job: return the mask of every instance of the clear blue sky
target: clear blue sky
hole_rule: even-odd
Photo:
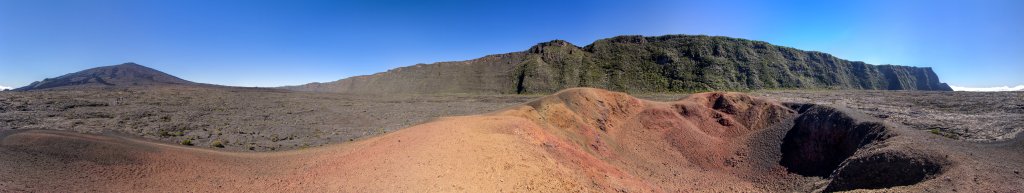
[[[276,86],[331,81],[350,76],[369,74],[397,67],[423,63],[471,59],[490,54],[520,51],[540,42],[561,38],[583,47],[597,39],[621,35],[699,34],[730,36],[765,41],[775,44],[830,53],[841,58],[871,63],[934,67],[943,81],[954,85],[980,87],[1024,84],[1024,1],[968,0],[961,1],[907,0],[848,1],[603,1],[436,1],[432,2],[372,0],[361,1],[241,0],[0,0],[0,85],[18,87],[42,79],[92,67],[135,62],[196,82],[241,86]]]

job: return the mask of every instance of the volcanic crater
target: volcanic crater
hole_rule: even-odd
[[[7,130],[0,135],[0,176],[18,176],[0,178],[0,189],[19,191],[159,191],[163,190],[204,191],[475,192],[690,192],[694,191],[765,192],[874,190],[883,191],[978,191],[1019,192],[1024,181],[1020,175],[1021,165],[1003,163],[1023,160],[1019,155],[1024,146],[1020,139],[986,144],[957,141],[890,124],[848,109],[812,104],[780,103],[740,93],[720,92],[694,94],[675,101],[664,102],[639,99],[623,93],[591,88],[572,88],[523,104],[485,114],[442,118],[379,136],[340,144],[290,151],[262,153],[225,152],[157,143],[115,134],[97,135],[45,130]],[[1012,155],[1008,157],[982,156],[978,155]]]

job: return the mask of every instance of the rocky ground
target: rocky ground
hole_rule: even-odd
[[[20,92],[0,92],[0,130],[25,129],[42,129],[75,131],[85,133],[102,133],[111,131],[171,143],[216,148],[234,151],[267,151],[297,149],[333,143],[346,142],[403,128],[439,117],[474,114],[494,111],[501,108],[525,102],[537,96],[526,95],[500,95],[478,96],[456,95],[352,95],[328,93],[297,92],[267,89],[181,86],[162,86],[147,88],[122,88],[59,90]]]
[[[150,192],[173,191],[198,192],[487,192],[821,192],[844,191],[871,192],[1023,192],[1024,140],[1018,138],[992,143],[977,143],[951,139],[924,131],[908,129],[847,108],[810,104],[781,103],[740,93],[715,92],[695,94],[670,102],[643,101],[624,93],[585,88],[567,90],[483,114],[441,118],[392,132],[327,146],[276,152],[229,152],[155,142],[137,137],[34,129],[0,130],[0,190],[15,192]],[[280,101],[291,108],[264,108],[260,113],[290,112],[304,101],[318,97],[351,100],[308,93],[268,94],[258,91],[237,91],[252,103]],[[209,120],[237,118],[208,115],[191,118],[197,123],[221,123]],[[376,97],[364,102],[377,108],[388,97]],[[447,103],[461,96],[451,95],[442,100],[431,103]],[[209,95],[241,97],[212,91],[201,90]],[[202,130],[184,130],[188,137]],[[310,118],[284,124],[300,125]],[[235,135],[222,133],[202,139]],[[308,137],[300,137],[286,141],[305,141]],[[68,107],[54,104],[47,108]],[[189,108],[201,107],[177,104]]]
[[[165,142],[236,151],[271,151],[296,149],[350,141],[404,128],[440,117],[486,113],[533,100],[542,95],[362,95],[284,91],[271,89],[177,86],[163,86],[146,88],[121,88],[61,90],[23,92],[0,92],[0,130],[29,129],[65,130],[86,133],[115,132]],[[966,141],[998,141],[1010,138],[1024,129],[1024,92],[997,92],[991,93],[955,92],[885,91],[759,91],[752,94],[784,102],[813,103],[856,109],[892,123],[904,124],[914,129],[927,130],[935,134]],[[661,101],[670,101],[682,98],[687,94],[638,94],[639,98]]]
[[[902,124],[914,129],[927,130],[932,133],[960,140],[981,142],[988,141],[1001,141],[1009,139],[1024,130],[1024,92],[940,92],[918,91],[830,91],[760,91],[753,94],[783,102],[823,104],[833,106],[845,107],[858,110],[891,123]]]

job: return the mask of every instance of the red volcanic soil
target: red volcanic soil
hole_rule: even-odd
[[[231,153],[156,143],[111,135],[102,136],[39,130],[10,131],[0,134],[0,190],[11,191],[77,192],[84,191],[120,192],[185,191],[271,192],[294,191],[373,192],[721,192],[834,191],[862,189],[890,191],[979,191],[1020,192],[1024,179],[1020,176],[1022,142],[1010,141],[998,144],[974,144],[959,142],[887,125],[845,110],[813,105],[785,105],[738,93],[702,93],[672,102],[644,101],[622,93],[593,89],[569,89],[522,105],[485,115],[449,117],[361,141],[301,150],[269,153]]]

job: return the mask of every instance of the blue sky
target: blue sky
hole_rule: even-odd
[[[486,55],[524,50],[539,42],[561,38],[583,47],[595,40],[620,35],[702,34],[728,36],[766,41],[774,44],[830,53],[844,59],[864,61],[869,63],[933,67],[943,81],[954,85],[972,87],[1012,86],[1024,84],[1024,1],[1007,0],[947,1],[884,0],[848,1],[559,1],[392,1],[386,0],[346,1],[174,0],[0,0],[0,86],[25,86],[34,81],[92,67],[135,62],[196,82],[241,86],[276,86],[331,81],[350,76],[369,74],[412,64],[471,59]]]

